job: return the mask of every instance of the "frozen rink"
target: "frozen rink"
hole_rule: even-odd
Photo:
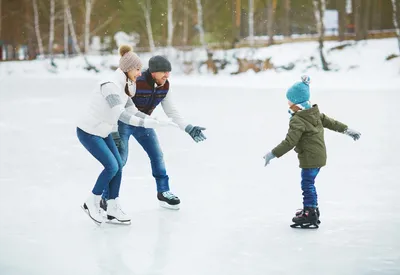
[[[322,224],[318,230],[302,230],[289,228],[296,209],[301,207],[300,171],[295,153],[291,152],[280,159],[275,159],[264,169],[263,155],[284,139],[288,126],[287,104],[284,90],[261,88],[205,87],[184,84],[172,86],[177,106],[190,123],[206,127],[207,141],[197,144],[184,132],[173,128],[158,131],[164,153],[172,191],[182,199],[179,212],[159,208],[148,157],[132,137],[130,144],[130,155],[123,174],[121,198],[124,209],[133,217],[131,226],[96,226],[79,207],[89,194],[98,175],[102,169],[99,163],[85,150],[76,137],[74,121],[84,106],[95,82],[88,78],[28,78],[9,76],[0,81],[0,210],[2,217],[0,224],[0,275],[212,275],[320,274],[345,275],[400,275],[400,249],[399,110],[400,94],[398,88],[378,90],[357,88],[348,83],[348,89],[314,89],[311,82],[311,101],[319,104],[321,111],[347,124],[363,134],[357,143],[347,136],[327,130],[325,134],[328,153],[328,164],[316,178]],[[155,115],[163,115],[158,109]]]

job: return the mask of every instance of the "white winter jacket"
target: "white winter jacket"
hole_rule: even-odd
[[[109,78],[99,82],[94,90],[89,106],[84,111],[77,123],[77,127],[90,134],[105,138],[112,132],[117,131],[118,127],[117,121],[120,120],[134,126],[143,126],[143,114],[135,108],[131,98],[125,92],[125,87],[127,79],[126,76],[122,70],[118,68]],[[130,83],[133,90],[131,92],[133,96],[136,89],[135,83]]]

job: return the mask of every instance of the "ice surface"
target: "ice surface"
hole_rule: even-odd
[[[76,137],[74,122],[95,84],[92,77],[48,77],[39,74],[38,78],[9,75],[0,80],[0,275],[71,275],[141,274],[152,275],[211,275],[320,274],[345,275],[400,274],[400,238],[399,129],[398,108],[400,93],[396,84],[375,91],[345,81],[343,89],[312,88],[312,102],[319,104],[321,110],[363,133],[358,143],[344,135],[327,131],[328,165],[322,169],[317,181],[322,224],[319,230],[297,230],[289,227],[294,211],[301,206],[300,171],[294,151],[272,162],[264,169],[262,156],[284,138],[288,127],[287,105],[283,90],[260,86],[247,88],[212,86],[215,76],[203,77],[210,84],[207,89],[188,83],[183,76],[171,82],[178,107],[190,123],[206,127],[207,141],[197,144],[184,132],[174,128],[158,130],[172,189],[182,200],[181,211],[159,209],[149,162],[145,153],[134,140],[130,140],[130,155],[123,174],[121,197],[124,209],[133,217],[132,226],[111,226],[97,227],[82,211],[80,206],[89,193],[101,169],[100,164],[87,153]],[[162,115],[161,109],[155,115]]]

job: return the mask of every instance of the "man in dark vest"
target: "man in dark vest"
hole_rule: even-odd
[[[156,181],[157,189],[157,197],[162,207],[173,209],[179,209],[180,203],[180,199],[170,191],[169,180],[166,170],[162,151],[154,128],[156,128],[173,124],[183,130],[191,136],[196,143],[207,139],[202,132],[205,128],[188,124],[180,114],[173,103],[169,89],[170,84],[168,79],[171,69],[171,64],[167,59],[162,56],[154,56],[149,61],[149,68],[138,77],[136,83],[136,92],[132,99],[134,105],[125,107],[137,116],[144,118],[144,123],[143,127],[137,127],[118,121],[118,133],[114,133],[114,139],[119,149],[124,166],[127,160],[129,139],[131,135],[135,138],[147,153],[151,163],[152,173]],[[172,123],[153,120],[145,120],[161,102],[165,114],[172,120]],[[106,204],[105,200],[108,195],[107,188],[103,194],[102,207],[106,209]]]

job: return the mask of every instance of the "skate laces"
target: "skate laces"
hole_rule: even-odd
[[[165,198],[170,199],[175,199],[179,198],[172,193],[173,192],[167,191],[165,192],[162,193],[162,194]]]

